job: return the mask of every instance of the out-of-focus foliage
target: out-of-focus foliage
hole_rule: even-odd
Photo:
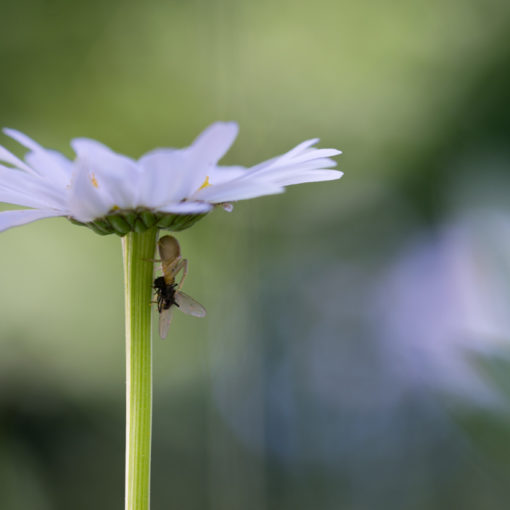
[[[510,468],[509,374],[510,308],[510,93],[510,4],[502,0],[458,0],[422,2],[268,1],[213,0],[126,2],[20,0],[1,3],[0,58],[0,124],[24,131],[43,144],[70,154],[69,138],[88,135],[134,157],[157,146],[184,146],[213,120],[238,120],[242,131],[225,163],[249,165],[283,152],[304,139],[320,136],[322,145],[344,149],[339,164],[346,174],[342,181],[295,187],[283,195],[237,204],[232,215],[219,210],[178,237],[191,267],[185,290],[208,307],[208,317],[202,321],[177,315],[167,342],[155,340],[153,507],[186,509],[291,509],[507,509]],[[0,507],[12,510],[121,508],[123,487],[124,365],[121,250],[118,237],[102,238],[58,218],[11,230],[0,235]],[[6,136],[0,143],[19,150]]]

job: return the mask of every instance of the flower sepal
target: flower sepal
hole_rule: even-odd
[[[187,229],[207,215],[205,214],[189,214],[187,215],[155,212],[145,209],[139,209],[135,210],[120,210],[112,211],[107,215],[90,222],[81,222],[71,217],[68,217],[69,221],[76,225],[88,227],[96,233],[103,236],[113,234],[123,237],[130,232],[134,232],[141,233],[153,227],[170,231],[181,231]]]

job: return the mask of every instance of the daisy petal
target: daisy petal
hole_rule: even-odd
[[[209,212],[213,207],[210,203],[198,202],[187,201],[187,202],[176,203],[161,207],[157,210],[164,212],[178,214],[201,214]]]
[[[11,192],[22,195],[35,201],[32,205],[26,204],[29,207],[34,207],[39,208],[42,204],[42,208],[64,209],[66,201],[66,190],[58,189],[52,185],[52,183],[38,177],[19,170],[0,165],[0,190],[3,192]],[[11,202],[21,205],[26,205],[19,202]]]
[[[118,156],[114,151],[102,143],[92,139],[86,138],[74,138],[70,144],[77,156],[85,159],[89,159],[97,163],[101,163],[106,166],[115,161],[115,157]]]
[[[296,163],[323,158],[329,158],[341,154],[342,152],[338,150],[334,149],[311,149],[306,151],[300,155],[292,159],[292,163]]]
[[[28,209],[26,210],[16,210],[0,212],[0,232],[1,232],[13,227],[19,226],[33,222],[37,220],[51,217],[62,216],[62,212],[58,211]]]
[[[318,139],[313,139],[299,145],[287,153],[284,154],[261,163],[251,168],[252,171],[264,170],[269,169],[312,161],[324,159],[341,154],[341,151],[334,149],[308,149],[309,146],[312,145],[318,141]]]
[[[248,171],[245,167],[239,166],[215,166],[210,170],[209,177],[209,181],[211,185],[215,185],[219,184],[239,178],[247,175]]]
[[[25,159],[28,164],[39,172],[47,180],[62,188],[66,188],[70,181],[72,173],[72,162],[60,153],[56,151],[43,149],[38,151],[33,151],[26,154]]]
[[[2,161],[12,165],[17,168],[21,169],[31,174],[37,175],[37,173],[20,159],[11,153],[6,149],[0,145],[0,161]]]
[[[340,178],[343,176],[343,172],[335,170],[311,170],[313,171],[300,172],[296,172],[285,177],[283,176],[272,181],[282,186],[286,186],[291,185],[309,182],[315,182],[335,180]]]
[[[238,179],[236,180],[217,185],[212,185],[196,192],[192,198],[198,200],[202,200],[213,203],[220,203],[241,200],[266,195],[282,193],[285,189],[280,186],[271,182],[251,180],[252,179]]]
[[[77,162],[81,167],[87,168],[90,179],[96,182],[98,188],[108,186],[108,192],[111,198],[111,207],[117,206],[122,209],[136,208],[139,204],[140,184],[142,173],[136,162],[125,156],[116,153],[101,143],[94,140],[83,138],[73,139],[71,144],[77,155]]]
[[[290,159],[301,153],[310,147],[314,145],[319,142],[319,138],[315,138],[313,139],[307,140],[301,143],[280,157]]]
[[[247,176],[249,177],[256,176],[258,178],[270,179],[277,178],[280,176],[284,176],[299,172],[317,170],[336,166],[336,161],[328,158],[321,158],[317,160],[306,161],[299,163],[290,163],[284,166],[276,165],[268,167],[255,168],[249,169]]]
[[[77,161],[77,170],[73,180],[70,192],[69,204],[70,214],[79,221],[87,222],[105,215],[116,205],[112,200],[108,189],[102,183],[98,183],[94,175],[91,175],[88,168],[83,162]]]
[[[3,131],[6,135],[17,141],[19,143],[32,151],[45,150],[44,148],[39,145],[39,144],[23,133],[14,129],[8,128],[4,128]]]
[[[140,185],[140,202],[145,206],[151,208],[157,208],[165,203],[178,202],[186,198],[190,179],[189,174],[193,172],[190,163],[190,154],[189,150],[162,149],[157,149],[144,155],[138,162],[142,170],[143,176]]]
[[[286,153],[261,163],[256,166],[259,167],[264,166],[268,164],[272,165],[275,163],[282,164],[286,164],[293,160],[297,156],[307,151],[307,149],[319,141],[318,137],[313,139],[307,140],[298,145]]]
[[[196,138],[191,147],[192,150],[197,152],[203,160],[202,163],[209,165],[215,164],[221,159],[231,146],[238,134],[238,125],[234,122],[216,122],[207,128]]]
[[[190,163],[186,181],[186,185],[183,189],[185,196],[189,196],[201,187],[207,177],[216,164],[228,150],[237,136],[238,130],[237,124],[233,122],[217,122],[208,127],[193,143],[188,149],[190,156]]]
[[[147,207],[156,208],[164,203],[177,202],[187,198],[200,188],[208,176],[215,182],[212,176],[215,170],[215,165],[228,149],[237,135],[238,127],[236,123],[230,122],[225,123],[219,122],[207,128],[193,143],[190,147],[178,150],[174,149],[157,149],[152,151],[140,158],[139,163],[143,171],[143,177],[141,181],[141,188],[140,201]],[[230,180],[235,176],[231,175]]]
[[[45,208],[52,207],[53,204],[43,196],[32,195],[18,191],[8,190],[4,189],[0,189],[0,202],[12,204],[24,207],[35,208]]]
[[[14,129],[4,128],[4,133],[31,151],[25,155],[25,160],[28,165],[20,166],[18,161],[11,161],[11,163],[27,171],[43,176],[57,186],[64,187],[69,183],[72,163],[64,156],[56,151],[46,149],[26,135]]]

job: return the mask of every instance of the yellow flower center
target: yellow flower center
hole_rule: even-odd
[[[95,188],[98,188],[99,186],[99,185],[94,173],[91,173],[90,178],[92,183]]]
[[[206,176],[205,180],[204,181],[200,187],[199,187],[197,191],[199,191],[206,188],[210,186],[209,180],[209,176]]]

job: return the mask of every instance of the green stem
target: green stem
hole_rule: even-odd
[[[131,232],[122,238],[124,266],[125,288],[126,344],[126,456],[125,489],[125,510],[150,510],[150,469],[151,447],[152,395],[152,355],[151,332],[151,303],[153,268],[151,260],[154,256],[157,230],[152,228],[142,233]]]

